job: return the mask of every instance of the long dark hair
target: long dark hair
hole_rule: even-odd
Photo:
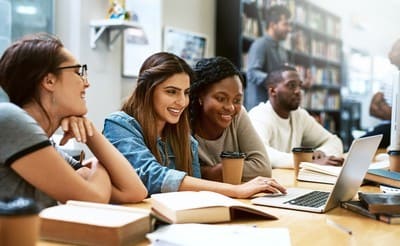
[[[48,73],[52,73],[57,75],[61,72],[57,68],[62,62],[66,61],[66,57],[60,52],[63,45],[61,41],[57,37],[44,33],[39,33],[37,34],[29,35],[14,43],[5,50],[0,60],[0,84],[9,96],[11,102],[19,106],[23,106],[31,100],[35,100],[39,103],[40,102],[38,92],[39,84]]]
[[[193,72],[189,65],[181,58],[173,54],[165,52],[159,52],[146,59],[141,68],[139,74],[136,87],[133,93],[123,105],[122,110],[136,119],[140,124],[142,128],[146,144],[159,162],[162,163],[161,156],[157,148],[157,130],[154,123],[156,120],[156,114],[154,108],[153,96],[155,87],[166,80],[173,75],[179,73],[185,73],[189,75],[191,82],[193,77]],[[188,116],[188,109],[186,108],[183,112],[177,124],[166,124],[163,130],[163,137],[165,137],[167,143],[171,146],[172,150],[176,157],[176,169],[184,171],[192,175],[192,155],[190,145],[190,132]]]
[[[0,85],[8,95],[11,102],[21,107],[34,100],[41,108],[50,122],[51,120],[44,108],[40,98],[39,90],[41,82],[48,73],[52,73],[57,77],[61,71],[57,69],[61,63],[67,60],[61,51],[63,44],[57,37],[46,33],[39,33],[23,37],[22,39],[15,42],[5,50],[0,60]]]

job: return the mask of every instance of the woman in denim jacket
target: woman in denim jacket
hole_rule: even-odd
[[[104,134],[110,141],[130,162],[135,168],[146,187],[150,195],[156,193],[190,190],[194,191],[201,190],[207,190],[238,198],[246,198],[260,192],[286,192],[284,188],[273,179],[263,177],[259,177],[240,185],[234,185],[201,179],[197,148],[198,144],[196,140],[190,136],[188,109],[190,84],[192,80],[193,72],[184,60],[170,53],[160,52],[149,57],[143,64],[140,70],[135,91],[123,106],[121,111],[113,113],[106,118],[104,126]]]

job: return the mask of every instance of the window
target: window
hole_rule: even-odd
[[[0,26],[0,54],[14,41],[27,34],[41,32],[54,33],[54,0],[34,0],[36,1],[28,0],[0,0],[0,23],[5,23]]]

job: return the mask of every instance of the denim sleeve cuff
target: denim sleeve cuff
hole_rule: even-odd
[[[175,170],[170,169],[166,174],[163,182],[161,187],[161,191],[162,193],[167,192],[174,192],[178,191],[183,179],[186,175],[186,173],[181,171]]]

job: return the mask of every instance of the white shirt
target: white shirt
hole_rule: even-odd
[[[317,150],[323,151],[326,155],[333,155],[340,156],[343,152],[343,145],[341,141],[337,136],[332,134],[324,128],[305,110],[301,108],[290,112],[288,119],[281,118],[274,110],[268,100],[266,103],[261,103],[249,111],[248,115],[253,125],[260,137],[267,151],[272,167],[277,168],[293,168],[293,157],[291,152],[292,148],[301,146],[308,147],[312,147]]]

